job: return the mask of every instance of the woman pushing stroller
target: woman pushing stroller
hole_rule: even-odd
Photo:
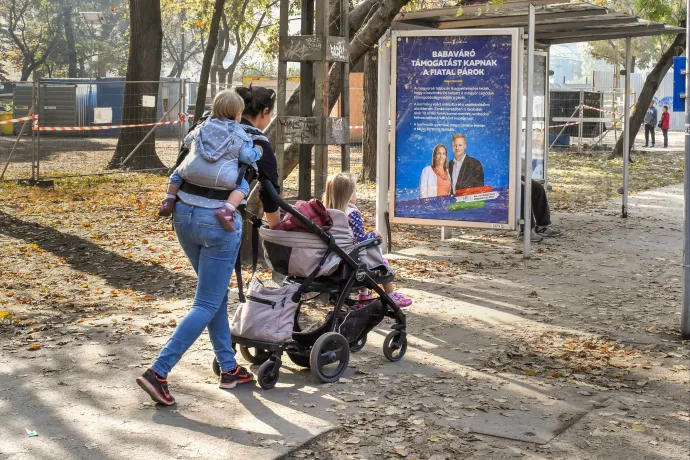
[[[221,179],[211,187],[208,183],[182,186],[175,197],[176,188],[170,189],[161,210],[164,215],[174,203],[173,223],[179,242],[198,276],[198,283],[192,307],[179,324],[151,367],[135,381],[157,402],[166,405],[174,404],[175,400],[168,390],[167,379],[169,373],[187,350],[207,328],[220,369],[219,385],[222,389],[253,381],[253,375],[237,364],[232,346],[227,309],[227,290],[242,240],[242,217],[234,210],[248,191],[245,180],[237,187],[237,162],[254,160],[258,166],[259,180],[268,179],[278,188],[277,162],[270,144],[261,132],[270,123],[275,103],[275,92],[265,88],[236,88],[236,95],[227,90],[219,93],[214,100],[211,118],[193,132],[190,141],[196,142],[196,148],[208,148],[213,157],[229,160],[225,167],[215,169],[211,161],[208,166]],[[278,207],[263,190],[260,194],[268,224],[275,227],[280,220]],[[241,112],[241,132],[236,121]],[[183,168],[177,171],[183,180],[185,173]],[[221,139],[224,133],[233,140]],[[205,176],[202,167],[198,176]],[[262,152],[253,149],[258,146]]]

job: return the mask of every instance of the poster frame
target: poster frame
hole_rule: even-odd
[[[506,230],[515,230],[517,210],[516,191],[517,184],[516,177],[516,163],[518,156],[517,134],[518,124],[518,90],[521,79],[518,74],[518,60],[520,41],[520,28],[495,28],[493,29],[461,29],[439,30],[410,30],[392,31],[391,40],[390,118],[391,122],[390,137],[390,178],[388,194],[390,222],[397,224],[405,224],[467,228],[482,228]],[[468,36],[511,36],[511,55],[510,124],[508,212],[507,223],[476,222],[402,217],[395,216],[396,153],[397,87],[397,48],[398,40],[405,37],[438,37],[441,36],[461,37]]]

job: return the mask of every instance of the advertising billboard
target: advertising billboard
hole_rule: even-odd
[[[425,31],[402,31],[393,33],[392,48],[392,89],[391,178],[390,214],[391,222],[449,226],[515,229],[516,146],[518,70],[518,29],[486,30]]]

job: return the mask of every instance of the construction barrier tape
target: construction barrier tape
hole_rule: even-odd
[[[549,129],[554,128],[560,127],[571,126],[577,125],[580,123],[578,122],[572,122],[570,123],[569,123],[558,125],[549,126]]]
[[[180,113],[179,115],[184,117],[187,118],[194,118],[194,114],[184,113]],[[365,127],[363,126],[351,126],[348,128],[353,129],[362,129]]]
[[[586,105],[583,104],[583,107],[589,109],[604,113],[611,114],[612,114],[615,116],[619,116],[618,114],[612,111],[607,110],[594,107]]]
[[[38,116],[36,116],[36,121],[34,125],[34,130],[41,131],[90,131],[103,130],[116,129],[140,127],[146,127],[160,125],[169,125],[181,123],[185,121],[182,115],[178,120],[152,123],[131,124],[121,125],[84,126],[60,127],[47,127],[38,125]]]
[[[25,121],[31,120],[35,118],[32,114],[31,116],[24,117],[8,120],[4,121],[0,121],[0,125],[15,123]]]

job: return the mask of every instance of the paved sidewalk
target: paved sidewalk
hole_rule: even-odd
[[[688,350],[677,334],[679,320],[682,231],[682,186],[674,186],[639,194],[630,199],[630,219],[619,219],[620,203],[610,202],[576,214],[557,214],[553,219],[566,235],[534,246],[534,259],[523,261],[519,242],[512,233],[458,232],[452,240],[401,251],[391,257],[406,291],[416,302],[408,309],[410,344],[404,361],[389,364],[380,350],[388,323],[371,333],[364,351],[352,355],[351,367],[339,384],[317,384],[309,372],[286,362],[278,387],[268,392],[250,384],[230,391],[219,390],[210,367],[213,352],[206,337],[198,342],[171,375],[171,390],[179,402],[172,408],[155,407],[133,381],[151,361],[189,305],[189,299],[80,320],[69,311],[44,311],[36,305],[36,324],[22,328],[0,327],[0,459],[96,458],[253,458],[361,459],[380,458],[455,459],[459,458],[686,459],[690,424],[687,404]],[[323,433],[316,442],[296,450],[298,446]],[[38,351],[26,350],[34,341],[43,344]],[[25,429],[36,430],[38,437],[29,437]]]

